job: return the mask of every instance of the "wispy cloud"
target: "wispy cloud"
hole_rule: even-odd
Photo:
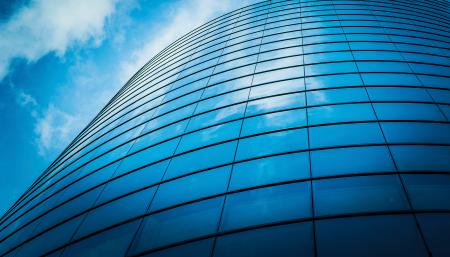
[[[29,94],[22,90],[19,90],[17,94],[16,100],[19,105],[23,107],[33,107],[37,106],[37,102],[35,98]]]
[[[62,1],[58,0],[34,0],[28,5],[19,10],[6,22],[0,25],[0,68],[0,81],[8,74],[10,62],[15,58],[23,58],[32,63],[52,51],[61,56],[65,53],[68,48],[77,44],[84,44],[90,42],[97,45],[103,39],[103,30],[106,18],[114,12],[115,4],[115,0],[66,0]]]
[[[39,154],[42,156],[46,156],[50,152],[55,150],[55,148],[59,150],[61,145],[66,145],[69,140],[73,137],[73,131],[80,129],[80,123],[77,117],[64,112],[52,105],[50,105],[44,113],[36,117],[37,123],[36,121],[35,132],[37,136],[36,143],[38,147]]]
[[[122,82],[126,82],[134,73],[155,55],[171,43],[185,34],[206,22],[220,15],[246,5],[256,2],[255,0],[194,0],[190,1],[180,1],[170,4],[167,9],[167,13],[164,18],[151,29],[145,39],[142,47],[134,50],[129,60],[125,60],[122,64],[122,69],[121,78]]]

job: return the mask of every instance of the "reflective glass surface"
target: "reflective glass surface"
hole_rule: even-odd
[[[0,219],[0,256],[319,256],[449,256],[450,170],[450,56],[449,2],[439,0],[395,1],[379,0],[365,1],[274,0],[253,3],[217,17],[181,37],[155,56],[139,70]]]

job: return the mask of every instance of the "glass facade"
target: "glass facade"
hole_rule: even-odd
[[[266,1],[241,8],[210,21],[171,44],[140,69],[7,212],[0,220],[0,255],[12,257],[29,256],[215,256],[450,256],[450,25],[448,1],[387,1],[382,0],[352,1],[293,0],[289,1]]]

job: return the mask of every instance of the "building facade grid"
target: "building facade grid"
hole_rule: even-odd
[[[0,256],[85,256],[92,254],[127,256],[175,256],[188,253],[193,256],[371,256],[448,256],[450,249],[444,242],[450,237],[450,77],[448,2],[444,1],[296,1],[267,1],[245,7],[217,18],[177,40],[143,66],[4,216],[0,221]]]

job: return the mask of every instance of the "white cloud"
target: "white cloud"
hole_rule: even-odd
[[[75,132],[81,129],[82,124],[77,117],[62,111],[51,104],[43,114],[38,117],[34,117],[38,120],[35,125],[35,132],[37,136],[36,141],[40,155],[45,156],[54,151],[59,151],[62,145],[67,145],[70,140],[75,136]]]
[[[43,0],[34,0],[28,5],[19,10],[6,22],[0,25],[0,68],[0,81],[7,75],[10,62],[15,58],[24,58],[29,61],[32,62],[51,52],[63,56],[66,50],[77,43],[84,44],[90,42],[97,44],[103,39],[103,31],[106,18],[110,16],[114,11],[115,5],[115,0]]]
[[[35,98],[29,94],[25,93],[23,90],[19,90],[18,94],[16,99],[18,104],[22,107],[30,106],[33,107],[37,106],[37,102]]]
[[[149,32],[142,48],[137,49],[131,54],[131,58],[122,64],[121,80],[125,82],[141,67],[154,56],[170,44],[182,36],[206,22],[220,15],[252,3],[257,2],[256,0],[194,0],[190,1],[179,1],[170,5],[166,17],[151,30]]]

